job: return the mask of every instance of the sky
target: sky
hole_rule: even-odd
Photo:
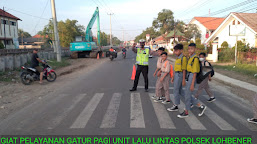
[[[109,35],[110,31],[110,13],[114,15],[111,16],[112,28],[112,34],[122,40],[133,40],[138,35],[142,33],[142,31],[148,27],[152,26],[152,21],[157,17],[159,12],[163,9],[169,9],[173,11],[176,20],[182,20],[187,23],[195,16],[209,16],[209,11],[211,17],[226,17],[231,12],[239,12],[256,13],[257,0],[55,0],[57,19],[58,21],[67,19],[78,20],[78,23],[86,27],[88,24],[96,8],[99,7],[100,15],[100,29]],[[30,33],[33,36],[39,31],[43,30],[44,26],[47,25],[52,16],[51,9],[51,0],[0,0],[0,8],[3,9],[21,19],[18,23],[19,28]],[[94,36],[96,33],[96,21],[92,29]],[[226,9],[220,13],[219,11],[223,9]],[[240,4],[233,7],[231,6],[238,4]]]

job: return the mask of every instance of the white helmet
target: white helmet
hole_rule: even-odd
[[[145,42],[145,40],[144,39],[140,39],[139,42],[142,43],[140,42]]]

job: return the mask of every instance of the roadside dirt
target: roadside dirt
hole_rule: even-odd
[[[56,72],[58,76],[56,81],[52,83],[45,81],[41,86],[38,81],[32,83],[31,85],[27,86],[23,85],[22,83],[18,81],[14,82],[0,82],[0,120],[2,120],[12,113],[35,101],[36,100],[41,98],[59,88],[61,88],[63,83],[67,83],[67,79],[71,79],[76,77],[76,74],[78,74],[81,72],[85,73],[95,68],[100,64],[105,62],[108,58],[99,59],[101,60],[87,58],[83,58],[79,59],[71,59],[69,60],[71,64],[70,66],[65,67],[57,69]]]

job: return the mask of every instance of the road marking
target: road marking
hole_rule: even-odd
[[[218,107],[220,108],[232,117],[237,120],[242,124],[248,128],[253,131],[257,131],[257,126],[249,123],[250,122],[247,122],[246,118],[243,116],[237,113],[226,106],[224,104],[215,102],[212,104],[214,104]]]
[[[77,96],[72,100],[72,104],[67,108],[65,108],[61,114],[54,118],[47,128],[47,129],[51,129],[55,128],[59,123],[60,125],[60,123],[70,112],[77,104],[78,103],[87,95],[85,94],[81,94]]]
[[[189,112],[189,117],[183,119],[185,119],[185,120],[188,124],[191,129],[198,130],[206,130],[206,129],[202,123],[197,119],[195,115],[191,112],[190,114]],[[179,112],[181,113],[185,110],[180,109],[179,108]],[[181,101],[180,101],[181,105],[186,105]],[[172,96],[174,95],[172,94],[171,94]]]
[[[102,122],[100,128],[114,128],[115,126],[115,125],[117,118],[119,107],[121,99],[121,95],[123,94],[120,93],[114,93],[108,107]]]
[[[75,121],[70,128],[85,128],[86,125],[93,113],[103,96],[105,94],[101,93],[96,93],[94,96],[89,102],[85,108],[80,114],[76,120]]]
[[[131,105],[130,122],[130,127],[133,128],[145,128],[145,125],[143,112],[141,100],[140,95],[139,93],[131,93]]]
[[[233,131],[237,130],[226,121],[223,119],[208,107],[207,108],[204,113],[208,118],[209,116],[209,119],[213,121],[221,130],[233,130]],[[202,103],[200,100],[198,101]]]
[[[153,96],[155,96],[155,94],[153,93],[149,93],[149,96],[153,105],[158,121],[160,125],[160,128],[167,129],[176,129],[176,128],[168,113],[168,112],[163,104],[159,103],[152,102],[154,101],[150,98]]]

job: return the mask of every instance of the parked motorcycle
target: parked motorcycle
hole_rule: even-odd
[[[22,71],[20,77],[23,84],[25,85],[29,85],[34,81],[39,81],[40,79],[40,73],[35,69],[30,67],[24,66],[21,67]],[[41,60],[46,64],[42,64],[43,68],[43,79],[45,79],[49,82],[52,82],[56,80],[57,76],[55,72],[52,68],[52,67],[48,65],[46,60]]]

